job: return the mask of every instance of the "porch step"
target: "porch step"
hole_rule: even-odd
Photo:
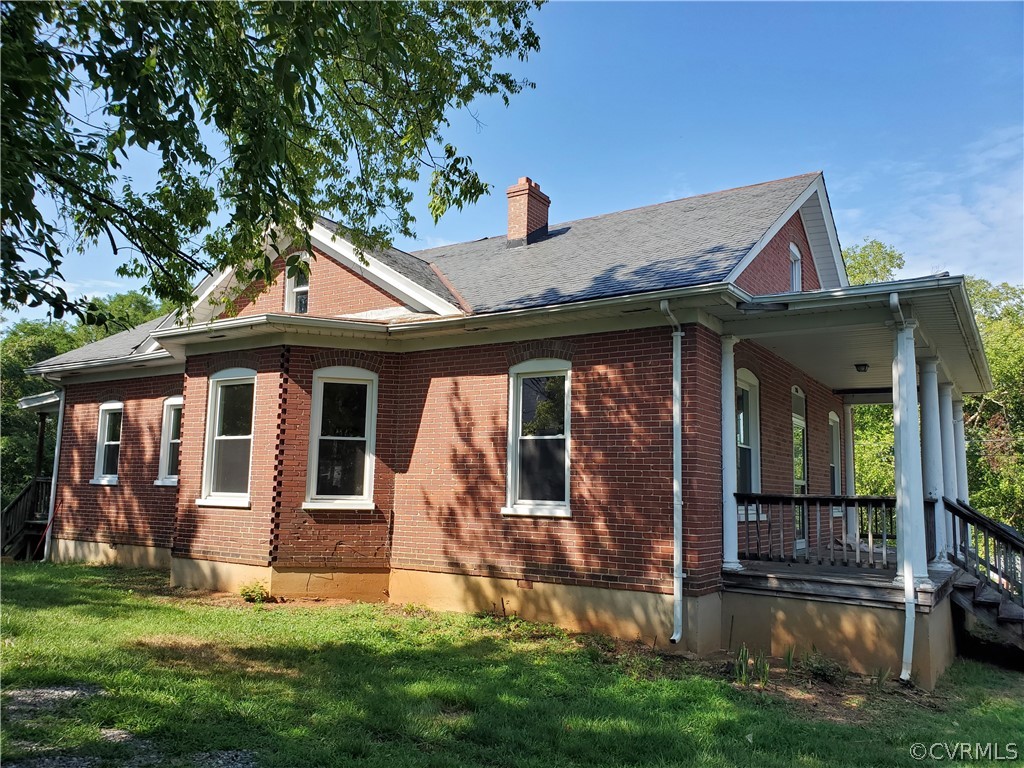
[[[1003,601],[1003,597],[1000,592],[980,582],[975,589],[973,599],[973,603],[992,606],[997,606]]]
[[[1008,600],[1003,600],[998,607],[997,616],[998,621],[1008,623],[1024,623],[1024,608],[1020,605],[1013,603]]]
[[[971,590],[972,591],[976,589],[980,583],[979,579],[961,570],[958,570],[953,585],[955,589]]]

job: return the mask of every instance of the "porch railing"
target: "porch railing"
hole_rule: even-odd
[[[25,537],[30,521],[45,522],[48,514],[51,486],[51,478],[37,477],[27,483],[15,498],[0,514],[0,550],[5,555],[17,555]]]
[[[1024,557],[1024,536],[1014,529],[996,522],[961,501],[944,498],[944,502],[953,519],[953,536],[950,558],[954,563],[975,576],[984,584],[996,590],[1011,602],[1024,606],[1024,580],[1022,576],[1022,561]]]
[[[895,497],[869,496],[832,496],[757,494],[737,493],[739,558],[749,560],[768,560],[837,565],[857,565],[875,568],[895,568],[896,531]]]

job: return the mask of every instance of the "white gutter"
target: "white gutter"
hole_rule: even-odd
[[[683,631],[683,614],[682,595],[684,574],[683,569],[682,534],[682,462],[681,451],[682,447],[681,422],[681,341],[683,334],[679,322],[671,311],[668,300],[661,300],[660,308],[672,327],[672,348],[673,352],[672,371],[673,466],[673,633],[670,638],[671,643],[676,644],[681,640]]]
[[[29,374],[41,374],[45,377],[46,373],[61,373],[79,371],[94,368],[101,368],[121,365],[138,364],[140,368],[146,363],[164,359],[174,362],[172,355],[163,349],[145,354],[126,355],[109,358],[48,366],[44,364],[35,364],[24,371]]]
[[[49,561],[51,556],[51,546],[57,494],[57,485],[65,407],[65,389],[57,384],[59,402],[56,434],[55,451],[52,471],[50,495],[47,523],[45,531],[43,561]]]

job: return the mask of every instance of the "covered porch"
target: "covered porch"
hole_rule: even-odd
[[[853,669],[889,662],[907,680],[912,673],[933,683],[953,654],[948,596],[969,586],[973,594],[993,592],[999,603],[1024,610],[1020,574],[1022,549],[970,516],[962,397],[990,389],[990,376],[962,278],[944,276],[800,294],[755,297],[719,314],[722,321],[723,585],[726,613],[748,625],[749,636],[763,634],[757,623],[773,628],[763,640],[777,647],[802,640],[846,656]],[[746,468],[753,439],[746,437],[744,422],[750,390],[733,352],[740,341],[749,341],[771,352],[829,389],[841,401],[842,415],[829,414],[830,493],[808,493],[806,428],[797,386],[793,388],[793,488],[759,488],[756,472]],[[893,407],[895,496],[857,496],[854,457],[854,423],[857,405],[887,403]],[[815,615],[794,623],[792,616],[809,612]]]

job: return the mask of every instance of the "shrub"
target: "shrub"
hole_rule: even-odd
[[[258,604],[262,604],[270,601],[271,596],[267,588],[260,582],[256,581],[249,584],[242,585],[239,590],[240,596],[247,602]]]
[[[802,662],[803,669],[813,678],[832,684],[838,684],[844,681],[847,675],[847,669],[841,664],[814,649],[803,657]]]

